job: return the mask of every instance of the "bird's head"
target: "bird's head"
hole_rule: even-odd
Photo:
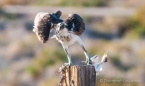
[[[68,25],[64,22],[59,23],[57,24],[55,30],[56,28],[57,33],[59,33],[64,29],[68,30],[67,29]]]
[[[55,14],[59,19],[60,17],[62,13],[62,12],[58,10]]]

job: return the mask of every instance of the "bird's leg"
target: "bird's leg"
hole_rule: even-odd
[[[87,51],[81,39],[79,38],[81,37],[78,37],[78,41],[81,47],[84,51],[84,53],[86,57],[86,62],[88,65],[91,64],[91,61]]]
[[[68,61],[68,63],[65,63],[65,67],[67,65],[73,65],[71,59],[71,55],[69,51],[68,46],[63,46],[64,49],[67,55]]]

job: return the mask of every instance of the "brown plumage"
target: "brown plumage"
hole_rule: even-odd
[[[34,29],[33,30],[36,34],[38,38],[42,43],[46,43],[48,41],[49,37],[49,34],[52,27],[53,29],[54,24],[56,24],[62,22],[62,20],[58,18],[61,16],[61,11],[57,11],[56,13],[48,14],[50,13],[41,12],[36,15],[34,22]]]
[[[66,19],[64,21],[68,26],[68,27],[70,31],[73,30],[73,32],[77,35],[82,35],[83,31],[84,33],[85,28],[85,24],[83,19],[77,14],[73,14],[71,15]]]
[[[35,18],[34,23],[34,29],[33,30],[37,35],[39,39],[42,43],[46,43],[49,37],[49,33],[51,28],[51,24],[50,17],[48,13],[38,13]]]

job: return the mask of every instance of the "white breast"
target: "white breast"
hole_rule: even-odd
[[[59,32],[60,37],[61,38],[57,40],[62,44],[67,46],[71,45],[77,41],[77,36],[75,34],[71,33],[70,34],[66,28],[65,28]]]

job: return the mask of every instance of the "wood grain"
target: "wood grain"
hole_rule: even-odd
[[[65,71],[64,74],[65,79],[63,81],[61,86],[95,86],[96,82],[96,74],[94,66],[90,66],[86,65],[88,66],[84,65],[86,66],[68,66],[63,70]]]

